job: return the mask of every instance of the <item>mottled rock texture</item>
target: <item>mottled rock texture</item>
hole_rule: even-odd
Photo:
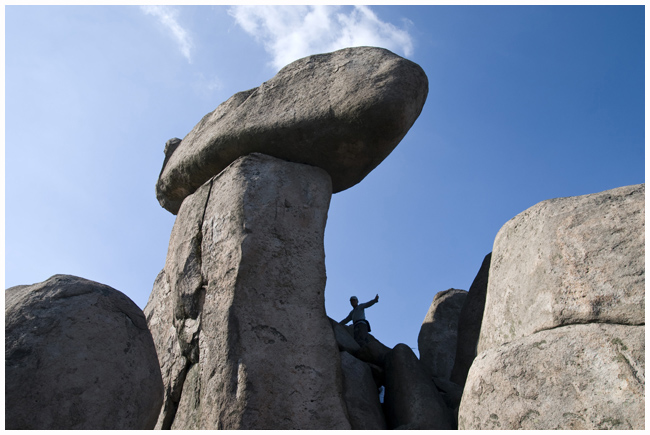
[[[124,294],[108,286],[81,278],[67,275],[56,275],[41,283],[9,288],[5,293],[5,429],[109,430],[153,428],[163,400],[163,385],[155,347],[142,311]]]
[[[590,195],[544,201],[516,216],[500,230],[495,240],[477,356],[469,371],[459,411],[459,429],[644,429],[645,343],[644,184],[624,187]]]
[[[588,195],[543,201],[518,215],[503,226],[496,236],[491,264],[485,312],[483,317],[478,352],[535,332],[569,324],[597,322],[636,325],[643,324],[645,320],[645,224],[645,184],[640,184]]]
[[[369,365],[356,358],[347,352],[344,351],[340,353],[341,357],[341,364],[343,376],[343,387],[344,398],[347,408],[352,429],[357,430],[382,430],[387,428],[385,419],[379,399],[379,395],[378,388],[373,378],[372,372]]]
[[[256,152],[325,169],[331,175],[334,192],[344,190],[358,183],[382,161],[386,158],[404,136],[420,114],[428,93],[428,81],[425,73],[418,65],[382,48],[370,47],[352,47],[330,53],[310,56],[296,61],[283,68],[273,78],[256,88],[236,94],[203,118],[171,153],[166,153],[165,164],[156,186],[157,198],[164,208],[176,215],[183,199],[239,157]]]
[[[453,368],[450,376],[450,380],[459,385],[463,386],[472,363],[477,354],[477,347],[479,339],[484,308],[485,304],[491,259],[491,253],[485,257],[475,278],[471,285],[460,313],[458,321],[457,344]]]
[[[478,355],[470,370],[460,408],[459,425],[460,429],[533,429],[540,430],[565,429],[643,429],[645,414],[644,388],[645,342],[644,326],[600,324],[568,325],[517,339],[505,345],[492,348]]]
[[[421,327],[418,337],[418,348],[420,355],[420,360],[433,376],[444,379],[449,379],[454,363],[457,344],[458,322],[460,313],[467,296],[468,292],[464,290],[450,289],[436,293]]]
[[[397,344],[386,358],[386,374],[385,411],[389,429],[405,430],[410,429],[420,430],[429,429],[455,429],[452,414],[434,383],[431,376],[410,348],[404,344]]]
[[[339,351],[324,306],[325,272],[323,237],[331,193],[331,179],[324,170],[303,164],[290,163],[261,154],[252,154],[237,160],[184,201],[173,228],[165,268],[157,280],[145,312],[159,352],[167,351],[167,358],[161,358],[166,390],[166,402],[157,427],[179,429],[350,429],[342,393],[342,383]]]

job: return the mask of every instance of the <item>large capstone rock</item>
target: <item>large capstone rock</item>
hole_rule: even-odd
[[[283,161],[260,153],[238,159],[184,201],[173,228],[165,267],[157,280],[145,312],[159,352],[167,355],[160,357],[166,390],[165,405],[157,427],[165,429],[350,429],[344,401],[339,351],[324,305],[325,271],[323,237],[331,193],[331,180],[326,171],[316,167]]]
[[[428,80],[423,70],[416,64],[382,48],[370,47],[353,47],[330,53],[310,56],[296,61],[283,68],[274,77],[257,88],[235,94],[200,121],[176,148],[168,144],[164,166],[156,186],[157,199],[164,208],[176,215],[184,198],[241,156],[258,152],[293,162],[309,164],[326,170],[332,178],[333,192],[342,191],[358,183],[387,157],[408,131],[420,114],[428,93]]]
[[[386,386],[384,403],[386,416],[389,428],[401,430],[412,429],[416,430],[433,429],[455,429],[453,416],[437,388],[431,376],[410,348],[404,344],[397,344],[386,358]]]
[[[560,198],[541,202],[518,215],[505,224],[498,233],[494,243],[486,302],[478,348],[479,352],[536,332],[564,325],[591,322],[639,325],[645,323],[645,210],[644,203],[645,185],[641,184],[578,197]]]
[[[457,342],[458,321],[461,310],[468,294],[466,290],[450,289],[436,293],[421,327],[418,337],[418,347],[421,362],[427,367],[432,375],[438,378],[449,379],[454,364]]]
[[[60,430],[92,430],[153,429],[163,398],[163,384],[155,347],[142,311],[124,294],[108,286],[81,278],[67,275],[56,275],[41,283],[9,288],[5,293],[5,429]]]
[[[373,378],[372,371],[369,365],[356,358],[346,351],[341,351],[341,363],[343,378],[343,386],[344,398],[347,408],[352,429],[357,430],[382,430],[387,428],[385,419],[379,398],[379,394],[377,386]]]
[[[600,324],[572,325],[536,333],[490,349],[478,355],[469,372],[460,408],[459,429],[499,429],[503,430],[524,429],[542,430],[561,429],[645,429],[645,405],[644,393],[645,381],[645,341],[644,326],[635,326]]]
[[[450,376],[450,380],[459,385],[464,385],[471,365],[477,354],[477,348],[485,304],[491,259],[491,253],[485,257],[475,278],[471,285],[460,313],[458,321],[457,344],[453,368]]]

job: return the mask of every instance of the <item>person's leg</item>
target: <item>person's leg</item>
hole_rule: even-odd
[[[364,322],[359,322],[354,325],[354,337],[358,344],[362,346],[368,343],[368,325]]]

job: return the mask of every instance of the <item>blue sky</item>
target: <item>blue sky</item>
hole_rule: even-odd
[[[314,7],[148,6],[6,6],[5,17],[5,287],[40,282],[59,272],[102,282],[120,290],[144,309],[157,273],[163,268],[174,216],[160,207],[153,191],[162,163],[165,140],[184,137],[203,116],[235,93],[261,85],[292,59],[354,45],[380,45],[418,63],[428,75],[430,91],[421,116],[390,156],[361,183],[332,197],[325,239],[327,272],[326,307],[329,315],[339,321],[347,315],[352,293],[364,302],[380,294],[380,303],[366,311],[376,337],[390,347],[402,342],[416,348],[418,331],[436,292],[452,288],[468,289],[503,223],[543,199],[586,194],[644,182],[645,164],[644,6],[430,6]]]

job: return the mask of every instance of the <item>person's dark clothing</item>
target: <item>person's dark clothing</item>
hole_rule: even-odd
[[[362,346],[368,342],[368,332],[370,332],[370,326],[365,317],[365,309],[375,304],[377,300],[372,300],[365,303],[359,304],[355,307],[353,309],[345,319],[343,319],[340,323],[345,325],[351,320],[353,321],[354,329],[354,339]]]

